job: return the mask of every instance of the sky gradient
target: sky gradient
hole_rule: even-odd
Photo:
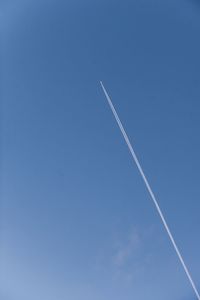
[[[102,80],[111,97],[160,204],[196,284],[200,290],[200,240],[199,233],[200,189],[199,185],[200,167],[200,140],[199,136],[200,120],[200,38],[200,5],[198,1],[155,1],[74,0],[67,1],[53,0],[10,0],[0,2],[1,31],[1,71],[0,76],[1,118],[1,151],[0,250],[0,296],[2,300],[68,299],[73,300],[131,299],[144,300],[196,300],[193,292],[164,230],[159,218],[120,133],[100,86]]]

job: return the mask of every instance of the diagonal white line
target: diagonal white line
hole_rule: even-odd
[[[119,127],[131,154],[138,169],[142,177],[146,187],[152,199],[157,211],[166,230],[170,240],[173,246],[178,257],[185,272],[194,291],[196,295],[198,300],[200,300],[200,295],[197,289],[188,269],[181,254],[177,245],[169,228],[169,227],[161,210],[155,196],[147,179],[142,168],[128,137],[121,122],[109,96],[102,82],[100,82],[102,88],[107,100],[110,107]]]

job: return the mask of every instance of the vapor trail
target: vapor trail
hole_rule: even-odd
[[[173,246],[178,257],[185,272],[194,291],[196,295],[198,300],[200,300],[200,295],[197,289],[188,269],[174,239],[170,230],[163,214],[161,210],[154,194],[146,177],[138,159],[126,133],[122,124],[115,109],[109,96],[102,82],[100,82],[102,88],[107,100],[110,107],[119,127],[122,134],[128,147],[136,165],[142,177],[146,187],[152,199],[157,211],[166,230],[169,238]]]

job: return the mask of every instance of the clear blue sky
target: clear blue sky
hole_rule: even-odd
[[[200,289],[200,238],[199,234],[200,190],[200,137],[199,133],[200,123],[200,1],[178,0],[161,1],[157,0],[100,0],[68,0],[4,0],[0,2],[1,34],[1,71],[0,75],[1,119],[1,140],[0,263],[0,296],[2,300],[103,300],[107,299],[122,300],[196,300],[192,290],[157,215],[152,203],[113,118],[99,83],[101,79],[110,94],[173,232],[198,288]]]

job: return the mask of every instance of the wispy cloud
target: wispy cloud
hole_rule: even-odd
[[[140,238],[139,233],[135,230],[133,230],[124,241],[120,241],[117,246],[115,252],[113,256],[113,263],[116,267],[120,268],[125,266],[133,256],[134,254],[137,250],[140,245]]]
[[[151,273],[154,268],[156,263],[158,262],[158,258],[154,255],[155,249],[162,247],[166,239],[163,239],[163,236],[156,229],[153,225],[146,228],[139,228],[132,225],[131,227],[125,228],[121,226],[117,228],[112,232],[112,236],[108,241],[107,247],[101,250],[97,258],[96,265],[98,272],[104,272],[105,276],[109,276],[115,281],[119,281],[125,285],[134,284],[134,285],[147,276]]]

